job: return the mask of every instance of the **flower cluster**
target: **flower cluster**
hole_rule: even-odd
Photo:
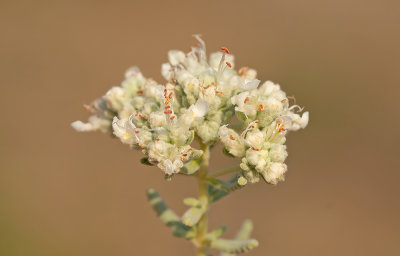
[[[289,99],[279,86],[269,81],[259,86],[260,80],[256,79],[256,71],[247,67],[234,71],[234,58],[226,47],[221,47],[221,51],[213,53],[207,58],[205,44],[199,36],[195,36],[199,44],[186,53],[174,49],[168,52],[169,63],[162,64],[161,72],[167,82],[163,85],[144,77],[137,67],[129,68],[125,74],[125,79],[120,86],[111,88],[105,95],[85,108],[92,113],[87,123],[77,121],[71,124],[77,131],[110,131],[124,143],[141,150],[146,156],[146,161],[159,167],[169,176],[181,172],[184,165],[201,158],[203,152],[190,146],[195,137],[203,145],[213,145],[220,140],[224,145],[224,149],[229,155],[242,158],[241,168],[242,172],[238,181],[240,185],[258,181],[260,177],[272,185],[282,180],[287,168],[284,162],[287,156],[285,138],[287,132],[304,128],[308,122],[308,111],[301,115],[295,112],[302,110],[298,105],[289,106]],[[228,128],[233,115],[237,116],[244,131],[239,135],[234,129]]]

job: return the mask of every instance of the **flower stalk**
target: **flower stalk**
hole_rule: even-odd
[[[203,151],[202,161],[197,179],[198,180],[199,200],[201,204],[205,207],[205,211],[201,217],[198,224],[198,229],[196,239],[198,245],[197,250],[197,256],[207,256],[207,250],[206,237],[208,230],[208,222],[209,200],[206,178],[208,174],[208,170],[210,155],[210,146],[206,144],[201,144],[201,148]]]

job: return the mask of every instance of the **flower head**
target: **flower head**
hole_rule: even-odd
[[[297,105],[290,106],[289,99],[279,85],[269,81],[260,85],[256,71],[248,67],[243,67],[236,71],[234,57],[229,49],[225,46],[207,56],[205,43],[200,36],[194,35],[199,43],[187,53],[177,50],[168,51],[168,63],[162,64],[161,69],[162,76],[167,80],[164,85],[143,76],[137,67],[129,68],[125,73],[125,77],[120,86],[112,87],[104,96],[85,107],[92,114],[86,123],[77,120],[70,125],[78,131],[94,131],[111,132],[125,144],[142,151],[146,156],[148,162],[159,167],[168,177],[180,172],[183,167],[202,156],[202,151],[194,148],[191,144],[196,137],[201,144],[212,145],[221,140],[225,152],[232,156],[242,158],[240,177],[238,181],[240,185],[256,182],[262,179],[269,183],[274,184],[283,180],[287,167],[284,163],[287,156],[285,142],[288,131],[295,131],[305,127],[309,119],[309,112],[299,113],[303,110]],[[238,118],[243,129],[228,128],[233,115]]]

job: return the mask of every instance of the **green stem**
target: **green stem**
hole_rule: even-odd
[[[237,172],[241,170],[241,169],[239,165],[235,165],[235,166],[230,167],[226,169],[219,171],[207,177],[207,179],[211,179],[227,174]]]
[[[209,145],[205,145],[201,143],[201,147],[203,151],[202,161],[198,175],[199,197],[200,202],[206,207],[206,211],[201,218],[198,224],[198,229],[196,239],[198,245],[197,250],[197,256],[207,256],[207,245],[205,240],[208,230],[208,215],[209,199],[208,195],[207,182],[206,178],[208,173],[208,169],[210,154],[210,149]]]

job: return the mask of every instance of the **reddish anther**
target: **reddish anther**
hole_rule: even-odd
[[[173,94],[171,91],[168,97],[169,98],[171,99]]]
[[[235,140],[235,138],[231,135],[230,134],[230,139],[233,140]]]
[[[143,94],[144,91],[142,90],[138,90],[137,93],[139,96]]]
[[[168,105],[164,107],[166,108],[164,109],[169,109],[171,107]]]
[[[254,147],[252,147],[252,150],[257,151],[258,151],[260,150]]]
[[[172,112],[172,110],[168,110],[164,111],[164,114],[171,114]]]
[[[228,54],[230,54],[230,50],[229,52],[228,48],[224,47],[221,47],[221,50]]]
[[[244,101],[244,103],[246,103],[250,100],[249,99],[247,96]]]
[[[142,114],[139,114],[139,117],[142,118],[146,118],[146,116]]]
[[[170,120],[172,120],[176,117],[174,116],[172,116],[171,115]]]
[[[226,66],[227,65],[231,68],[232,68],[232,64],[230,62],[226,62]]]
[[[137,130],[135,130],[135,133],[138,134],[140,132]]]
[[[208,86],[204,87],[204,89],[208,89],[210,86],[211,85],[206,85]]]
[[[263,105],[261,103],[258,107],[258,110],[257,111],[259,112],[263,110]]]

